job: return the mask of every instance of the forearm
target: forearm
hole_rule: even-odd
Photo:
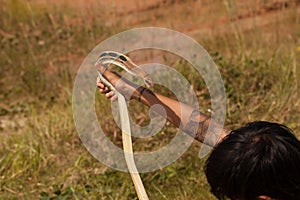
[[[139,95],[143,88],[138,88],[136,95],[132,95],[134,99],[138,99],[144,104],[150,107],[156,104],[163,106],[164,110],[159,107],[153,107],[154,111],[162,115],[166,114],[167,120],[179,128],[193,137],[197,140],[205,143],[208,145],[213,146],[221,141],[230,131],[212,119],[208,116],[204,114],[192,107],[183,103],[181,103],[175,100],[159,94],[153,92],[147,89],[142,92],[142,95]]]
[[[106,78],[115,86],[117,90],[125,96],[127,100],[134,99],[140,101],[147,106],[160,105],[156,107],[153,107],[154,111],[164,116],[166,114],[166,119],[179,128],[193,137],[197,140],[211,146],[213,146],[221,141],[230,131],[212,119],[208,116],[204,114],[192,107],[188,105],[162,95],[155,93],[151,90],[140,87],[130,82],[125,79],[121,79],[117,74],[112,73],[107,70],[105,73]],[[161,105],[163,108],[161,110]]]

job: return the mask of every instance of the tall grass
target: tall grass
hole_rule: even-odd
[[[0,59],[0,132],[0,199],[137,199],[129,174],[110,169],[92,157],[82,145],[74,126],[71,107],[71,93],[77,68],[89,51],[101,41],[116,32],[129,28],[121,22],[127,18],[118,18],[115,12],[112,26],[104,24],[108,20],[104,8],[96,2],[93,7],[79,9],[67,3],[47,5],[33,1],[9,0],[0,2],[0,44],[1,48]],[[226,125],[233,129],[253,120],[268,120],[283,123],[292,128],[299,137],[300,130],[299,117],[300,103],[299,84],[300,70],[299,66],[300,52],[296,50],[300,43],[299,17],[296,8],[289,10],[287,17],[279,17],[277,21],[263,26],[253,25],[251,30],[241,28],[241,24],[235,22],[228,32],[215,32],[211,35],[194,36],[209,52],[218,66],[225,84],[227,97],[227,112]],[[215,199],[210,193],[202,168],[205,161],[197,157],[200,144],[195,142],[180,159],[166,168],[141,175],[151,199]],[[192,75],[192,71],[184,62],[164,60],[170,63],[191,81],[198,96],[200,105],[210,106],[207,90],[198,76]],[[110,102],[96,92],[97,101],[96,108],[101,108],[101,116],[105,126],[105,130],[115,144],[120,145],[119,131],[113,123],[110,108]],[[144,150],[163,143],[167,143],[172,139],[175,128],[168,124],[158,138],[150,139],[147,144],[136,141],[134,145],[135,150]],[[187,14],[190,0],[182,4],[176,3],[167,8],[178,12],[175,17],[186,16],[202,24],[203,18],[196,19],[197,13]],[[224,2],[210,6],[231,17],[239,12],[231,12],[234,1],[225,5]],[[157,16],[169,27],[175,26],[172,13],[157,11]],[[132,108],[143,113],[132,117],[142,123],[147,121],[146,109],[139,104],[131,103]],[[140,25],[148,25],[144,22],[154,23],[149,15],[144,15]],[[275,32],[278,27],[285,32]],[[209,4],[205,1],[201,1],[203,6]]]

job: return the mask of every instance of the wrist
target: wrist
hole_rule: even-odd
[[[142,96],[146,89],[145,87],[140,87],[139,86],[138,91],[139,92],[137,100],[140,102],[141,102],[141,100]]]
[[[137,86],[135,90],[132,94],[131,99],[138,100],[136,101],[141,101],[142,96],[146,89],[145,87],[141,86],[138,87]]]
[[[137,87],[137,88],[133,94],[132,97],[133,97],[132,99],[138,100],[140,102],[147,102],[151,99],[154,100],[150,97],[155,97],[155,93],[151,90],[145,87],[139,86],[141,87]]]

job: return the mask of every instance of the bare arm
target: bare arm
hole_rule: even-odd
[[[164,111],[158,107],[154,107],[154,111],[162,115],[167,114],[167,120],[179,128],[193,137],[200,142],[204,142],[208,145],[213,146],[221,141],[230,131],[221,125],[214,121],[208,116],[204,114],[192,107],[183,103],[179,102],[175,100],[154,92],[146,88],[140,87],[121,78],[117,75],[107,70],[104,75],[116,88],[120,92],[125,96],[127,100],[133,99],[141,101],[145,105],[149,107],[158,104],[164,107]],[[115,99],[114,93],[109,90],[104,84],[98,81],[98,87],[100,88],[100,92],[105,94],[109,98]]]

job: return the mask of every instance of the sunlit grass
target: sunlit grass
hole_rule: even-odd
[[[72,116],[71,93],[77,68],[90,50],[101,41],[114,33],[128,28],[117,21],[113,27],[105,26],[105,20],[100,6],[96,4],[94,8],[80,12],[67,4],[61,4],[64,6],[37,4],[31,1],[10,0],[1,2],[0,13],[0,67],[0,121],[0,199],[133,199],[137,199],[129,174],[111,169],[102,164],[91,156],[84,147],[77,134]],[[298,14],[292,10],[283,20],[261,27],[256,27],[252,30],[240,31],[238,25],[232,32],[196,38],[210,54],[218,66],[226,87],[227,103],[227,112],[226,125],[233,129],[253,120],[267,120],[283,123],[292,128],[299,137],[300,129],[300,108],[299,79],[300,75],[299,60],[300,30],[295,28],[290,31],[288,37],[284,34],[276,33],[276,26],[288,31],[292,27],[299,27]],[[200,143],[194,142],[190,148],[179,160],[167,167],[157,171],[141,174],[150,199],[214,199],[210,191],[203,172],[204,160],[197,157],[200,147]],[[120,132],[112,121],[110,102],[96,92],[96,104],[104,130],[115,144],[121,145]],[[193,84],[200,106],[209,107],[210,103],[204,83],[184,62],[165,60],[184,75]],[[135,141],[135,150],[147,150],[169,142],[174,135],[175,127],[167,125],[162,133],[157,136],[159,138],[140,143]],[[147,110],[138,103],[130,103],[131,109],[138,111],[142,114],[133,114],[133,119],[142,124],[148,123]],[[162,16],[168,25],[174,23],[171,14]],[[225,9],[221,3],[219,10],[224,14]],[[159,92],[167,94],[166,89]],[[270,33],[267,38],[265,32]],[[185,9],[183,14],[188,15]],[[152,20],[146,16],[146,20]]]

